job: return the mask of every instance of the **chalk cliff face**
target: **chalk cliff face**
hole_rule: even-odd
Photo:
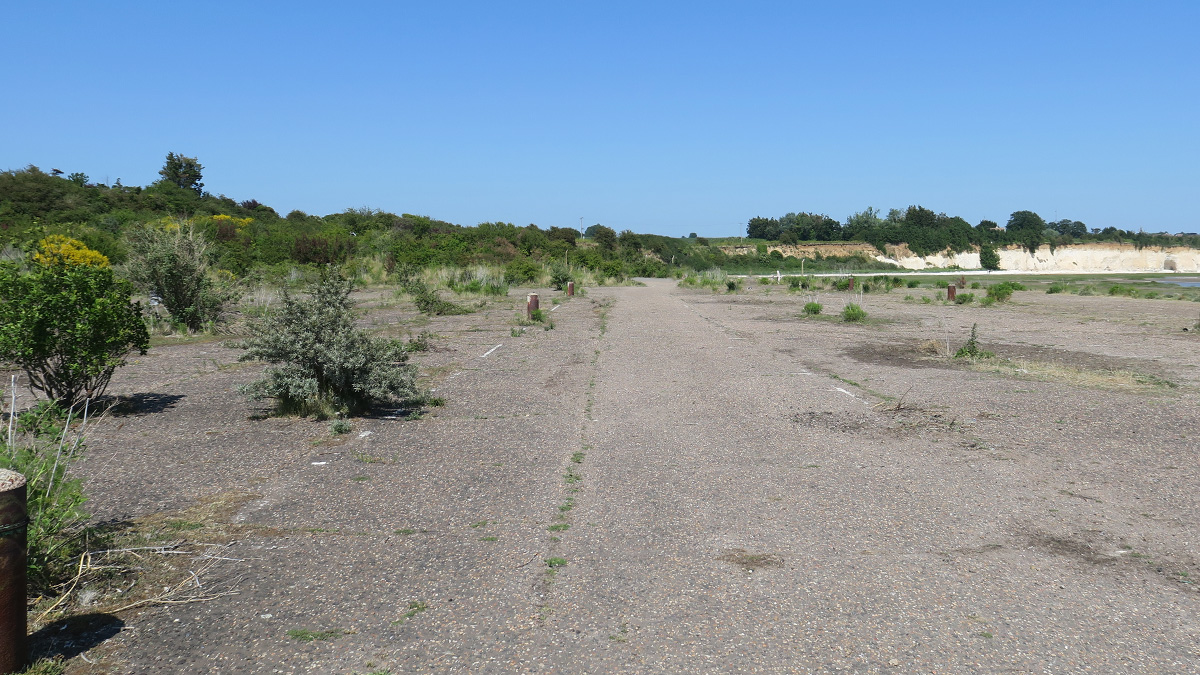
[[[1180,247],[1145,247],[1139,250],[1131,244],[1120,244],[1107,242],[1059,246],[1052,253],[1048,246],[1040,246],[1033,256],[1018,246],[998,250],[1001,270],[1018,271],[1099,273],[1106,272],[1200,272],[1200,249]],[[894,263],[908,269],[957,266],[966,269],[979,269],[980,264],[978,251],[955,254],[938,254],[920,257],[898,247],[889,251],[887,256],[875,255],[876,259]]]
[[[1013,271],[1100,273],[1107,272],[1200,272],[1200,249],[1181,247],[1145,247],[1139,250],[1133,245],[1104,242],[1055,247],[1054,251],[1044,244],[1032,255],[1016,245],[998,250],[1002,270]],[[856,242],[836,244],[771,245],[769,251],[777,250],[784,256],[814,258],[818,252],[823,256],[846,256],[859,254],[908,269],[919,270],[932,267],[941,268],[956,266],[965,269],[980,269],[979,251],[916,256],[905,246],[887,246],[887,255],[881,255],[872,245]],[[756,248],[749,246],[722,247],[728,255],[756,254]]]

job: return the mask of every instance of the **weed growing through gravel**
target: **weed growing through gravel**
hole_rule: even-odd
[[[569,523],[559,523],[550,525],[547,529],[552,532],[565,531],[571,527]]]
[[[810,316],[820,315],[823,309],[823,305],[817,302],[809,302],[804,305],[803,310],[804,314]]]
[[[287,632],[287,636],[292,639],[303,642],[324,641],[335,639],[347,633],[339,629],[323,631],[313,631],[306,629],[292,629]]]
[[[965,358],[973,361],[981,359],[988,359],[995,356],[993,352],[982,350],[978,347],[977,336],[977,324],[973,324],[970,335],[967,341],[955,354],[954,359]]]
[[[331,423],[330,428],[332,434],[337,435],[343,435],[349,433],[352,429],[351,425],[347,420],[339,419]]]
[[[581,451],[578,451],[572,454],[571,461],[574,463],[579,464],[583,463],[586,454]]]
[[[548,568],[554,569],[566,566],[568,562],[565,558],[559,557],[552,557],[544,559],[544,561]]]

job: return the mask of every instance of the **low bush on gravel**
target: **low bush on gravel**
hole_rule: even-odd
[[[823,307],[823,305],[817,302],[809,302],[804,305],[803,311],[805,315],[814,316],[821,314]]]
[[[242,386],[241,391],[254,399],[275,398],[280,413],[295,413],[325,418],[340,412],[357,414],[379,404],[412,402],[420,399],[414,380],[414,368],[407,364],[407,349],[404,341],[369,337],[354,325],[355,317],[349,297],[353,283],[342,277],[338,270],[330,269],[311,287],[307,298],[298,298],[284,291],[281,298],[282,307],[279,313],[250,325],[251,336],[243,343],[246,351],[239,360],[260,360],[270,363],[263,378]]]
[[[843,309],[841,315],[844,322],[860,322],[866,320],[867,314],[862,308],[862,307],[855,303],[848,303]]]
[[[1021,290],[1026,290],[1025,286],[1018,282],[1010,282],[1004,282],[990,286],[987,290],[987,297],[992,299],[996,302],[1005,302],[1010,299],[1014,291]]]
[[[972,293],[961,293],[955,296],[955,304],[969,304],[975,301],[975,295]]]

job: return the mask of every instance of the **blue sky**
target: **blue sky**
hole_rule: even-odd
[[[490,221],[579,227],[580,222],[675,236],[743,235],[747,218],[810,210],[841,219],[870,205],[883,210],[916,204],[970,220],[1004,220],[1016,209],[1136,231],[1200,231],[1195,199],[1200,192],[1200,62],[1194,45],[1200,3],[660,2],[625,3],[369,2],[293,2],[9,3],[0,30],[6,54],[0,69],[0,170],[36,165],[139,186],[155,181],[167,150],[200,158],[209,191],[321,215],[361,206],[426,215],[466,225]]]

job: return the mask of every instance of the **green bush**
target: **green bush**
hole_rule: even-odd
[[[551,287],[556,290],[561,291],[565,289],[569,282],[573,281],[573,277],[569,270],[565,267],[556,265],[551,269]]]
[[[505,268],[504,275],[505,282],[511,285],[526,284],[534,281],[539,278],[542,272],[540,265],[527,258],[517,258],[508,263]]]
[[[969,304],[975,301],[975,295],[972,293],[960,293],[956,295],[955,304]]]
[[[789,276],[787,283],[789,290],[797,290],[801,288],[802,284],[802,278],[798,276]]]
[[[738,288],[738,282],[732,279],[728,279],[726,282],[726,288],[728,292],[735,292]]]
[[[803,311],[805,315],[813,316],[821,314],[823,309],[823,305],[817,302],[809,302],[804,305]]]
[[[95,398],[103,394],[116,368],[125,364],[127,355],[133,350],[145,355],[149,345],[149,335],[142,317],[140,304],[130,300],[133,290],[128,282],[116,278],[110,268],[59,261],[31,263],[26,273],[11,264],[0,264],[0,360],[14,364],[26,373],[31,389],[41,391],[51,400],[69,404],[84,397]]]
[[[1004,282],[987,287],[987,297],[992,299],[996,302],[1005,302],[1009,300],[1015,290],[1025,290],[1024,286],[1017,282]]]
[[[210,276],[208,260],[210,256],[208,243],[189,226],[176,223],[168,229],[149,227],[131,232],[128,236],[128,256],[124,271],[126,277],[149,293],[159,298],[173,320],[194,331],[202,329],[206,323],[220,321],[227,305],[237,299],[238,294],[229,283],[217,285]]]
[[[982,288],[982,284],[980,282],[976,281],[970,284],[970,288],[974,290],[975,289],[980,289]]]
[[[403,403],[420,400],[414,381],[415,369],[407,363],[407,347],[402,341],[370,337],[354,326],[355,317],[349,297],[353,283],[341,277],[337,270],[327,270],[322,279],[310,288],[308,298],[296,298],[284,290],[281,299],[282,308],[277,314],[250,325],[251,337],[245,341],[246,352],[239,360],[260,360],[270,363],[264,377],[241,387],[244,393],[255,399],[275,398],[280,412],[306,414],[327,417],[336,412],[358,413],[378,404]]]
[[[1067,290],[1067,284],[1060,282],[1054,282],[1047,288],[1046,293],[1049,294],[1056,294],[1061,293]]]
[[[911,279],[906,282],[906,286],[909,288],[915,288],[919,287],[920,283],[917,279]]]
[[[867,313],[857,304],[853,303],[849,303],[843,308],[841,315],[844,322],[859,322],[865,320],[867,317]]]

